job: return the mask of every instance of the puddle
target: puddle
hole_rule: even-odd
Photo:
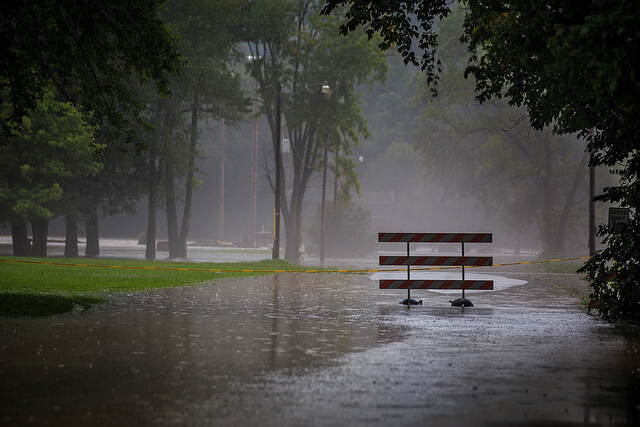
[[[465,272],[465,280],[494,280],[494,287],[493,291],[479,290],[466,290],[465,293],[470,294],[491,292],[504,290],[514,286],[525,285],[527,281],[497,275],[478,273],[469,273],[467,269]],[[454,272],[450,271],[411,271],[410,274],[411,279],[418,280],[461,280],[462,276],[460,270]],[[394,280],[402,280],[407,279],[407,272],[389,271],[391,272],[380,272],[370,275],[369,278],[376,281],[383,279]],[[428,292],[450,294],[458,294],[462,291],[458,289],[450,290],[428,290]]]

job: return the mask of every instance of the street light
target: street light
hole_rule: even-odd
[[[275,193],[274,216],[274,240],[272,254],[272,259],[279,259],[280,217],[280,170],[281,130],[281,85],[280,81],[277,81],[276,88],[276,138],[275,167]]]
[[[321,225],[320,248],[320,260],[321,264],[324,264],[325,240],[325,227],[326,221],[325,217],[326,205],[326,177],[327,173],[328,153],[328,140],[329,132],[327,131],[325,138],[324,151],[323,172],[322,189],[321,212]]]
[[[280,211],[281,177],[282,173],[281,166],[281,90],[282,86],[279,80],[276,84],[276,129],[275,176],[275,192],[274,215],[274,240],[272,252],[272,259],[279,259],[280,237]],[[322,94],[328,94],[330,89],[329,84],[312,84],[288,96],[293,97],[299,93],[312,87],[322,86]]]

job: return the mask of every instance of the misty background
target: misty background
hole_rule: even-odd
[[[360,194],[352,194],[351,204],[370,211],[370,222],[367,226],[369,248],[375,250],[375,233],[382,231],[449,232],[473,232],[486,231],[494,233],[494,250],[542,253],[543,247],[538,222],[509,217],[500,199],[514,196],[507,192],[501,193],[499,181],[491,190],[498,194],[491,197],[482,192],[466,194],[457,187],[471,184],[467,182],[455,183],[461,169],[475,168],[472,156],[467,164],[451,161],[451,165],[444,164],[442,168],[451,172],[435,178],[430,172],[426,154],[419,151],[420,141],[433,136],[425,134],[423,127],[426,122],[425,113],[430,101],[421,100],[426,89],[421,88],[421,74],[417,68],[404,65],[398,54],[387,54],[389,72],[386,84],[377,84],[369,91],[362,87],[362,107],[371,135],[353,149],[361,188]],[[194,192],[190,243],[205,243],[216,239],[241,245],[250,231],[250,219],[253,118],[247,117],[238,123],[225,126],[224,236],[219,236],[220,147],[222,132],[221,121],[204,120],[198,142],[199,156],[196,162],[198,186]],[[258,123],[258,176],[256,226],[262,237],[258,237],[258,244],[270,246],[272,242],[274,195],[267,176],[267,169],[273,169],[273,151],[271,147],[271,130],[262,116]],[[581,256],[587,254],[587,169],[584,165],[578,191],[580,198],[573,207],[567,238],[566,256]],[[101,218],[100,227],[101,237],[138,239],[146,229],[147,201],[144,197],[138,202],[136,215],[122,214]],[[309,230],[321,200],[322,176],[319,170],[311,180],[306,196],[303,216],[306,230],[303,245],[309,242]],[[58,217],[50,221],[49,238],[64,238],[64,220]],[[167,240],[167,231],[163,211],[158,211],[158,240]],[[332,199],[335,186],[335,175],[329,171],[327,179],[327,197]],[[606,213],[604,206],[597,205],[597,222],[604,222]],[[584,153],[584,144],[577,141],[573,148],[576,158]],[[600,171],[598,185],[609,178],[606,171]],[[525,136],[522,141],[536,149],[529,137]],[[5,225],[1,232],[10,236],[10,229]],[[469,157],[455,151],[452,156]],[[445,139],[440,143],[444,146],[452,144]],[[532,208],[543,201],[534,199]],[[504,121],[504,128],[514,125]],[[83,227],[78,230],[83,241]],[[247,76],[247,87],[251,84]]]
[[[548,128],[536,132],[529,125],[524,112],[499,100],[481,106],[474,98],[474,82],[463,78],[467,50],[457,40],[462,14],[455,14],[439,24],[442,67],[437,98],[433,98],[423,74],[415,67],[405,65],[397,52],[390,50],[383,54],[387,66],[385,83],[373,77],[355,87],[360,96],[361,114],[368,128],[355,146],[348,147],[350,137],[332,135],[327,182],[327,256],[332,257],[366,257],[376,251],[376,233],[383,231],[434,232],[493,232],[494,250],[512,253],[527,252],[548,258],[587,255],[588,172],[585,142],[574,136],[556,136]],[[257,118],[257,147],[256,236],[251,237],[252,157],[255,117],[241,106],[230,107],[240,96],[255,97],[256,78],[265,78],[270,68],[255,68],[251,76],[240,62],[227,70],[226,62],[219,74],[218,90],[214,96],[227,97],[212,114],[203,114],[195,121],[196,149],[191,216],[187,239],[191,245],[232,245],[269,247],[272,243],[274,199],[273,187],[274,161],[272,125],[275,88],[260,83],[265,108]],[[133,188],[135,211],[100,217],[100,236],[144,240],[148,218],[148,194]],[[302,207],[302,245],[307,256],[317,254],[320,229],[319,207],[322,199],[322,161],[318,161],[308,182]],[[283,116],[295,118],[296,110],[313,108],[344,103],[350,94],[343,89],[337,104],[327,104],[322,95],[310,93],[305,105],[297,97]],[[284,192],[291,194],[293,161],[291,151],[283,148]],[[195,76],[185,105],[200,96],[197,78],[201,72],[219,72],[215,65],[189,70]],[[169,239],[163,199],[158,202],[157,240]],[[49,239],[65,239],[65,220],[58,216],[49,222]],[[157,128],[160,135],[164,125],[175,133],[165,141],[185,140],[186,131],[174,123],[165,122]],[[184,203],[186,174],[177,172],[175,189],[178,205]],[[596,172],[597,194],[612,181],[608,169]],[[318,122],[314,145],[322,138],[330,139],[329,125]],[[162,101],[156,101],[155,119],[171,112]],[[596,204],[596,223],[604,222],[607,206]],[[347,169],[335,165],[346,161],[355,166],[359,186]],[[173,158],[186,157],[187,145],[175,145]],[[287,147],[287,130],[299,125],[283,123],[282,144]],[[217,118],[234,109],[234,113],[225,123]],[[8,237],[12,232],[7,222],[0,231]],[[255,55],[252,60],[264,67],[266,59]],[[222,159],[224,163],[224,190],[221,198]],[[82,224],[78,230],[81,242],[86,229]],[[360,60],[375,56],[362,50]],[[181,221],[182,207],[173,210]],[[300,92],[318,84],[306,84]],[[294,96],[295,85],[286,96]],[[334,85],[329,91],[341,91]]]

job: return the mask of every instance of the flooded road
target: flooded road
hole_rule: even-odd
[[[424,301],[423,306],[406,307],[398,304],[405,291],[380,291],[375,280],[363,275],[327,274],[287,274],[223,281],[216,284],[110,296],[111,303],[46,319],[0,319],[0,419],[3,424],[202,425],[519,425],[559,424],[632,425],[640,422],[637,386],[640,364],[627,341],[613,327],[585,313],[559,284],[585,286],[578,275],[550,275],[517,272],[499,273],[518,282],[512,286],[473,295],[474,308],[449,307],[450,295],[415,290],[411,295]]]

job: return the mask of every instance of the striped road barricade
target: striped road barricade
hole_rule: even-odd
[[[407,280],[396,280],[380,279],[379,284],[379,289],[407,289],[407,298],[400,302],[408,306],[422,304],[422,300],[418,301],[411,298],[411,289],[445,290],[458,289],[462,290],[462,297],[450,302],[455,306],[469,307],[474,305],[465,296],[465,290],[493,290],[493,280],[465,280],[465,266],[481,267],[482,266],[493,266],[493,257],[465,256],[465,243],[492,243],[492,233],[379,233],[377,242],[399,242],[406,243],[407,252],[406,256],[386,255],[379,256],[379,265],[407,266]],[[411,280],[411,266],[426,266],[461,267],[461,280]],[[410,243],[461,243],[461,256],[412,256],[410,252]]]

